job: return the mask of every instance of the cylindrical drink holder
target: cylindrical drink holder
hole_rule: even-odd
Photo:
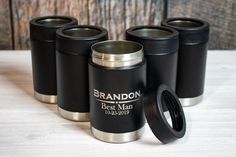
[[[183,106],[190,106],[200,103],[203,98],[204,87],[205,73],[206,66],[207,50],[207,44],[209,37],[209,24],[206,22],[198,19],[188,18],[170,18],[163,21],[162,25],[173,28],[179,31],[180,37],[178,67],[177,79],[176,92]]]
[[[147,89],[157,88],[161,84],[165,84],[169,86],[174,90],[176,85],[177,66],[178,56],[178,48],[179,44],[178,33],[176,30],[169,28],[158,26],[136,26],[129,28],[126,32],[126,39],[129,40],[141,43],[144,48],[144,54],[147,60]]]
[[[70,120],[79,121],[89,121],[89,102],[88,79],[88,59],[91,53],[91,45],[97,42],[107,40],[108,36],[108,32],[103,28],[94,26],[84,25],[78,26],[70,26],[61,28],[57,30],[56,39],[57,77],[57,83],[58,105],[58,110],[60,115],[65,118]]]
[[[77,21],[74,17],[60,16],[44,16],[46,17],[41,17],[30,20],[30,34],[31,48],[32,64],[33,78],[34,90],[35,98],[43,102],[50,103],[57,103],[57,97],[56,74],[56,67],[55,44],[55,38],[56,30],[59,28],[70,25],[77,25]]]
[[[92,58],[89,62],[89,81],[90,103],[90,111],[91,129],[92,133],[96,138],[106,142],[119,143],[133,141],[141,137],[144,131],[144,115],[142,103],[142,99],[146,83],[146,63],[143,56],[143,46],[135,42],[127,41],[104,41],[96,44],[92,46]]]

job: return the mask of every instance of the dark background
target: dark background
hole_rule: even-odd
[[[28,21],[35,17],[49,15],[68,15],[76,17],[79,21],[79,24],[89,24],[94,25],[94,24],[102,26],[108,29],[110,33],[109,35],[110,39],[122,39],[126,28],[135,25],[145,25],[143,24],[155,25],[159,24],[163,16],[163,0],[0,0],[0,49],[30,49],[29,37]],[[211,35],[209,45],[209,49],[236,49],[236,0],[169,0],[169,17],[176,16],[182,16],[200,18],[208,21],[211,25]]]

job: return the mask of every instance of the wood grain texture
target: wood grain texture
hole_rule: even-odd
[[[12,39],[11,24],[10,9],[10,5],[8,0],[1,0],[0,3],[0,49],[11,49],[13,48]]]
[[[156,25],[160,24],[162,17],[162,13],[163,7],[161,1],[145,0],[147,1],[138,1],[136,7],[137,5],[136,15],[137,13],[137,23],[135,24],[140,25]]]
[[[9,4],[10,0],[0,1],[0,13],[2,21],[0,25],[0,34],[3,38],[0,38],[0,49],[11,49],[13,44],[15,45],[15,49],[30,49],[29,37],[28,21],[35,17],[49,15],[69,15],[78,18],[79,24],[85,24],[98,25],[107,28],[109,32],[109,38],[115,40],[124,38],[124,30],[135,25],[159,25],[163,15],[163,0],[12,0],[13,32],[11,32],[11,27],[9,12]],[[169,17],[176,16],[183,16],[199,18],[206,20],[211,24],[211,30],[209,46],[210,49],[236,49],[236,0],[211,0],[207,1],[203,0],[169,0]],[[14,43],[11,43],[11,34],[14,35]]]
[[[109,18],[110,20],[109,25],[110,39],[114,39],[115,40],[119,39],[123,39],[125,30],[125,14],[124,0],[119,0],[114,1],[110,0],[109,11]]]
[[[15,32],[14,37],[15,35],[15,41],[16,49],[29,49],[30,45],[29,40],[29,30],[28,23],[30,19],[41,16],[56,15],[67,15],[76,17],[78,20],[79,24],[87,24],[88,22],[87,5],[87,1],[75,0],[22,0],[12,0],[13,8],[13,12],[14,28]]]
[[[89,24],[93,24],[97,25],[102,26],[108,29],[109,33],[109,38],[113,40],[122,39],[124,39],[124,33],[126,29],[130,27],[135,25],[139,25],[150,24],[150,25],[159,24],[161,19],[162,13],[162,8],[161,1],[163,0],[148,0],[144,1],[130,0],[119,0],[115,1],[109,0],[89,0]]]
[[[142,1],[132,0],[73,0],[12,0],[13,12],[13,16],[15,35],[14,33],[16,49],[30,49],[29,40],[29,36],[28,21],[35,17],[49,15],[66,15],[73,16],[77,18],[80,24],[85,24],[96,25],[104,27],[108,29],[109,33],[109,38],[115,40],[124,38],[124,33],[127,28],[136,24],[155,24],[160,22],[160,7],[159,3],[163,0],[149,0],[147,1],[141,0]],[[144,6],[141,5],[144,4]]]
[[[88,8],[89,20],[89,24],[92,25],[96,25],[109,29],[109,10],[110,4],[109,0],[89,0],[88,3]]]
[[[56,0],[12,0],[13,15],[14,29],[15,49],[29,49],[30,45],[29,40],[29,22],[32,18],[40,16],[53,15],[55,14],[56,6]]]
[[[130,27],[135,26],[137,23],[137,18],[136,20],[137,14],[137,0],[125,0],[125,5],[124,3],[125,11],[125,27],[126,29]]]
[[[78,19],[78,24],[84,25],[88,24],[88,17],[89,19],[88,10],[88,1],[86,0],[59,0],[55,1],[56,5],[55,10],[55,14],[57,15],[72,16]]]
[[[169,6],[169,16],[182,16],[193,17],[203,19],[209,22],[211,26],[211,29],[209,47],[211,49],[235,49],[236,47],[236,1],[234,0],[224,0],[226,1],[218,0],[193,0],[195,1],[187,0],[169,0],[170,5]]]
[[[88,7],[89,13],[89,24],[92,25],[96,25],[101,26],[107,29],[109,33],[109,38],[112,39],[120,39],[123,37],[124,25],[124,11],[123,0],[111,1],[113,0],[89,0],[89,9]]]
[[[0,136],[0,157],[58,157],[122,157],[155,157],[159,156],[164,157],[236,157],[236,96],[236,61],[236,51],[210,51],[208,55],[205,92],[203,102],[193,107],[184,108],[187,124],[187,131],[185,136],[180,140],[164,145],[159,142],[146,124],[146,133],[140,140],[124,144],[113,144],[102,142],[94,138],[90,132],[90,123],[85,123],[73,122],[62,118],[58,115],[56,105],[44,104],[34,99],[33,92],[31,66],[31,59],[29,51],[0,51]]]

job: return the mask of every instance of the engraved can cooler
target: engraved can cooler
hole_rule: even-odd
[[[106,41],[104,42],[100,42],[92,46],[92,57],[89,63],[89,81],[90,103],[90,110],[91,130],[93,135],[98,139],[106,142],[117,143],[121,143],[133,141],[139,139],[142,135],[144,131],[144,115],[142,103],[142,99],[146,84],[146,62],[143,56],[143,46],[137,43],[129,41]]]

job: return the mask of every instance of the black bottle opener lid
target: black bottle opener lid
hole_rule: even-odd
[[[186,129],[186,122],[184,112],[182,108],[181,104],[178,98],[174,92],[167,86],[162,84],[156,89],[150,90],[145,93],[143,100],[144,106],[144,110],[147,121],[151,129],[154,134],[161,142],[165,144],[173,141],[183,137],[185,135]],[[164,114],[164,112],[163,108],[167,107],[165,108],[167,108],[170,114],[171,119],[172,123],[172,126],[169,124]]]

